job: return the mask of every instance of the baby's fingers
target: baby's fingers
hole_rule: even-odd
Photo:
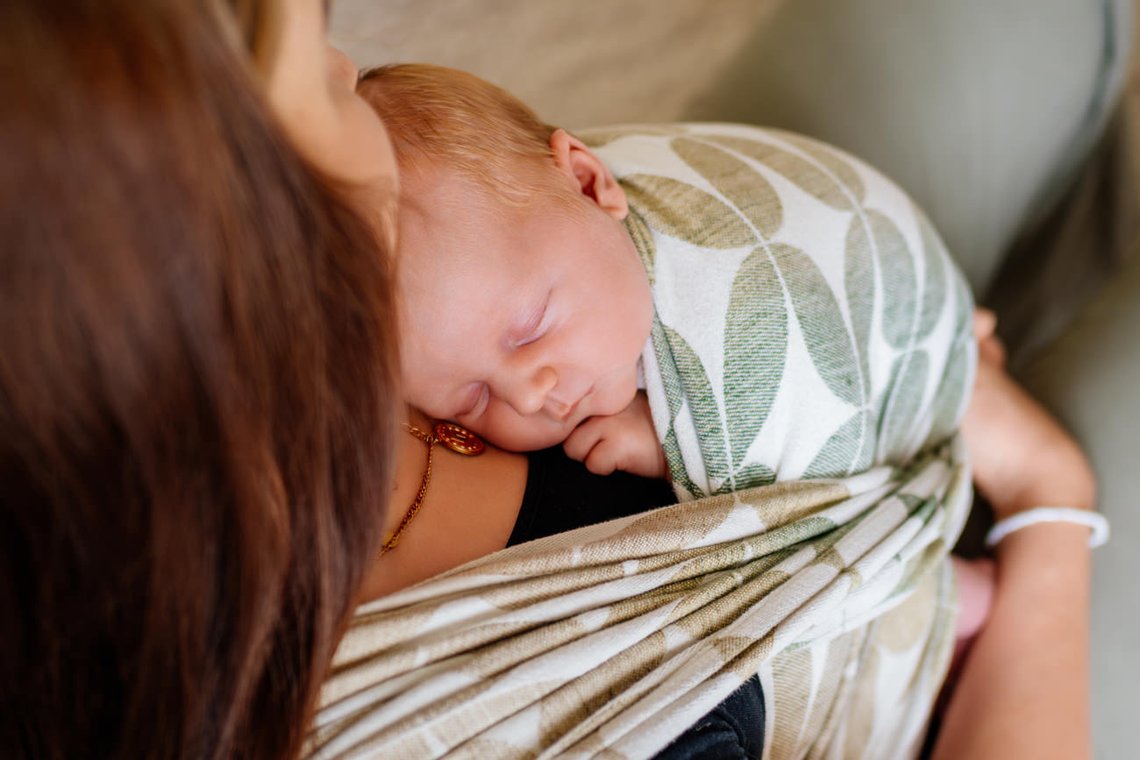
[[[574,429],[564,442],[563,448],[567,456],[575,460],[585,462],[590,452],[602,437],[602,426],[596,418],[589,418]]]
[[[589,452],[584,461],[586,468],[592,473],[603,476],[612,474],[618,469],[622,455],[621,444],[609,439],[601,439]]]

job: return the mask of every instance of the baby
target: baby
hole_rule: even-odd
[[[419,65],[390,67],[365,74],[359,90],[384,117],[399,155],[402,189],[399,224],[405,400],[437,418],[454,420],[503,448],[518,451],[534,450],[565,442],[567,452],[602,475],[620,469],[660,478],[667,472],[644,398],[637,398],[640,357],[649,336],[653,309],[649,284],[630,235],[622,224],[628,209],[625,194],[605,165],[583,142],[563,130],[546,126],[507,94],[463,72]]]
[[[399,234],[405,400],[437,418],[454,420],[507,450],[528,451],[559,444],[599,475],[622,470],[650,477],[670,476],[681,500],[794,478],[846,476],[885,462],[902,463],[954,433],[968,398],[973,373],[972,305],[967,287],[931,227],[894,185],[849,156],[796,136],[725,124],[618,128],[582,139],[544,123],[511,95],[467,73],[426,65],[398,65],[364,73],[358,90],[385,119],[399,161],[401,180]],[[989,586],[963,583],[958,637],[977,632],[988,608]]]
[[[681,499],[784,479],[846,475],[885,461],[901,461],[952,433],[965,405],[972,366],[969,293],[929,225],[891,183],[849,157],[794,136],[725,125],[629,128],[589,138],[606,159],[573,134],[545,124],[511,95],[467,73],[428,65],[398,65],[365,72],[358,90],[385,119],[400,163],[402,190],[399,221],[404,379],[408,402],[438,418],[455,420],[503,448],[524,452],[562,443],[567,453],[601,475],[619,469],[650,477],[671,476]],[[798,195],[763,177],[745,157],[801,184]],[[837,263],[802,252],[832,247],[847,258]],[[922,243],[908,244],[899,228],[910,221]],[[870,206],[905,209],[898,224]],[[882,291],[877,307],[861,297]],[[834,270],[845,280],[835,288]]]

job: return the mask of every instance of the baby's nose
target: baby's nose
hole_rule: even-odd
[[[520,415],[531,415],[540,412],[546,404],[547,396],[557,383],[557,374],[551,367],[542,367],[521,380],[511,388],[505,399]]]

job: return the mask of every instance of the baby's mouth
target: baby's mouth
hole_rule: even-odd
[[[571,404],[566,404],[563,402],[554,402],[552,411],[558,421],[564,423],[571,419],[578,410],[582,402],[593,392],[594,388],[591,386],[587,391]]]
[[[582,400],[580,399],[572,404],[566,404],[559,402],[558,403],[555,410],[555,415],[557,420],[564,423],[569,420],[576,411]]]

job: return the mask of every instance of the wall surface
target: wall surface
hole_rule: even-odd
[[[676,121],[685,118],[690,104],[740,52],[780,0],[576,0],[569,2],[506,0],[336,0],[332,22],[332,38],[360,67],[393,62],[430,62],[462,68],[502,86],[530,105],[548,122],[568,128],[634,121]],[[632,56],[627,42],[636,38],[638,50],[655,52]]]

